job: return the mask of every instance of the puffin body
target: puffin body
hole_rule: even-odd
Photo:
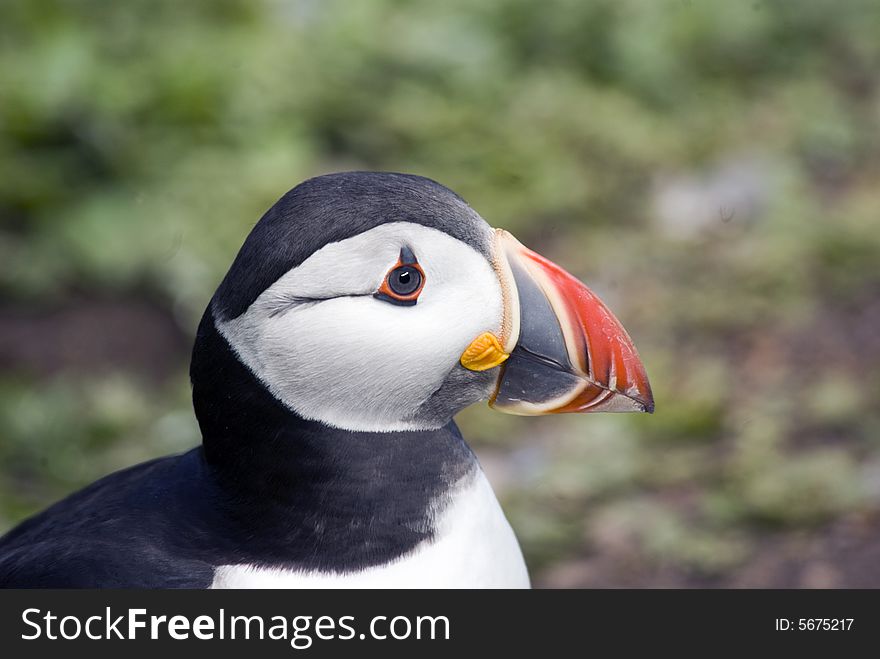
[[[653,411],[653,402],[645,373],[629,337],[608,309],[581,283],[504,232],[493,229],[456,194],[429,179],[403,174],[354,172],[321,176],[302,183],[279,200],[255,226],[205,312],[197,332],[191,366],[194,407],[203,437],[203,445],[182,455],[159,459],[110,475],[27,520],[0,539],[0,587],[528,587],[529,581],[518,543],[478,463],[451,418],[464,407],[487,398],[497,410],[519,414],[597,411]]]

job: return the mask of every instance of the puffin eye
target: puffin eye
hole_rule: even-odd
[[[424,272],[418,264],[412,251],[405,246],[401,251],[398,263],[388,273],[379,289],[374,295],[374,297],[399,305],[410,306],[415,304],[424,285],[425,277]]]
[[[406,297],[411,295],[418,290],[421,286],[422,277],[420,272],[411,265],[404,265],[396,268],[389,273],[387,277],[387,283],[390,290],[399,297]]]

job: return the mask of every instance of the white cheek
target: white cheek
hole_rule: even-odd
[[[416,306],[399,306],[365,295],[341,297],[292,307],[280,314],[271,312],[271,301],[286,293],[297,293],[289,284],[297,278],[296,271],[264,294],[243,316],[218,325],[238,354],[277,398],[305,418],[320,420],[334,426],[353,430],[388,431],[426,427],[410,419],[423,403],[440,388],[471,341],[485,331],[499,332],[502,315],[502,295],[498,279],[486,258],[463,243],[437,231],[419,227],[407,236],[426,272],[426,283]]]
[[[500,288],[497,294],[471,296],[458,304],[449,290],[432,300],[428,294],[414,307],[396,306],[370,297],[338,298],[300,309],[268,322],[260,351],[264,379],[276,395],[304,416],[351,429],[392,430],[413,427],[405,419],[437,390],[457,363],[463,351],[476,336],[485,331],[497,331],[500,314]]]

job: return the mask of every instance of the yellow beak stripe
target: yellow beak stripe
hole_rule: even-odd
[[[508,358],[509,354],[505,353],[498,338],[492,333],[486,332],[474,339],[461,356],[460,362],[463,367],[473,371],[485,371],[501,364]]]

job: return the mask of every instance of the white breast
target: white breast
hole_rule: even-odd
[[[248,565],[220,565],[216,570],[212,588],[528,588],[530,584],[522,554],[512,530],[484,474],[479,469],[477,474],[455,494],[437,524],[435,538],[389,564],[347,574],[307,572],[260,568]]]

